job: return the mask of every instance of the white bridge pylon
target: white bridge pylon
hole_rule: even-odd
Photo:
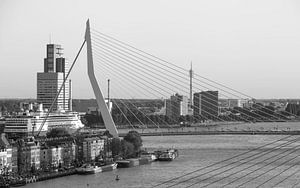
[[[94,72],[93,58],[92,49],[91,39],[90,28],[89,20],[87,20],[86,25],[85,39],[87,46],[87,56],[88,74],[89,78],[95,95],[98,106],[99,109],[103,119],[105,127],[114,138],[118,138],[118,132],[115,125],[104,99],[103,95],[99,86],[96,78]]]

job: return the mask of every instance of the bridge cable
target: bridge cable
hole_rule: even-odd
[[[159,126],[154,123],[152,120],[147,117],[147,115],[145,115],[149,120],[153,122],[153,124],[157,125],[155,126],[159,128]],[[167,124],[166,125],[168,126],[171,128],[170,124],[169,126],[168,123],[166,122],[165,121],[165,120],[161,119]],[[103,66],[106,66],[104,63],[101,68],[102,70]],[[140,110],[136,107],[138,111]],[[142,112],[141,112],[141,113],[145,114]],[[160,119],[162,118],[158,117]],[[116,76],[117,74],[114,75]],[[125,91],[127,90],[122,90]],[[107,68],[106,70],[108,70]],[[110,71],[109,70],[109,72],[110,72]],[[117,77],[118,77],[119,76],[117,76]],[[132,104],[132,103],[131,102],[131,104]]]
[[[100,35],[103,35],[120,43],[143,53],[160,60],[164,62],[172,65],[182,70],[186,71],[188,71],[180,67],[168,62],[150,54],[136,48],[132,46],[118,40],[113,38],[114,37],[109,37],[109,36],[97,31],[97,30],[92,29],[97,32],[92,34],[102,37],[103,39],[110,40]],[[196,75],[204,79],[214,83],[220,86],[222,86],[232,91],[234,91],[238,93],[243,94],[243,95],[251,98],[254,99],[253,97],[246,95],[238,91],[228,87],[224,85],[217,82],[211,80],[202,76],[195,74]],[[165,66],[174,70],[178,72],[179,72],[178,70],[174,69],[171,67],[164,65]],[[267,109],[268,111],[272,112],[274,111],[270,111],[272,110]],[[129,50],[131,49],[126,48]],[[130,50],[133,52],[135,51]],[[154,61],[156,60],[151,59]],[[292,113],[287,112],[290,114]],[[148,57],[147,57],[148,59],[150,58]],[[221,87],[220,90],[222,90]],[[124,45],[123,47],[125,48]],[[137,53],[136,51],[135,53]],[[141,56],[143,56],[142,54]],[[181,71],[180,73],[182,73]],[[196,80],[198,80],[197,78]],[[292,115],[294,115],[293,113]]]
[[[187,176],[207,169],[223,163],[242,156],[250,153],[254,151],[256,151],[270,145],[275,144],[278,142],[283,141],[289,138],[295,135],[290,135],[288,136],[287,136],[269,143],[255,148],[242,153],[221,161],[208,165],[199,169],[197,169],[188,173],[186,173],[182,175],[170,179],[158,184],[154,186],[153,187],[153,188],[156,187],[169,183],[180,178],[186,177]]]
[[[128,77],[132,77],[133,76],[123,71],[120,72],[124,72],[122,73],[128,76]],[[149,84],[157,87],[159,86],[154,85],[154,84],[147,81],[145,82],[149,83]],[[117,66],[116,64],[111,61],[107,60],[108,61],[112,64],[116,65]],[[215,117],[224,122],[225,122],[225,121],[216,116]],[[140,77],[138,78],[145,81],[145,79],[142,77]],[[166,93],[166,90],[160,87],[159,88],[159,89],[165,91]],[[209,112],[205,112],[208,113],[213,116],[214,115],[209,113]],[[160,84],[156,82],[158,85]]]
[[[153,123],[156,127],[160,129],[159,125],[158,125],[154,122],[146,115],[142,111],[138,109],[138,107],[134,105],[134,104],[129,101],[129,103],[133,106],[142,114]],[[147,128],[147,126],[137,117],[125,103],[121,101],[122,100],[127,100],[125,99],[120,99],[120,102],[122,102],[125,107],[130,111],[139,122]]]
[[[102,70],[103,68],[108,72],[110,72],[112,74],[113,71],[111,71],[107,68],[104,67],[107,67],[107,65],[103,64],[101,68]],[[161,119],[164,123],[165,122],[166,125],[170,128],[172,128],[165,120],[159,117],[157,118]],[[114,76],[119,77],[120,77],[119,74],[113,74]],[[160,97],[154,94],[155,96],[159,98]],[[123,89],[123,91],[126,91],[126,89]],[[153,94],[151,91],[152,90],[148,91]],[[143,94],[145,95],[144,91]],[[131,84],[131,82],[128,83]],[[136,85],[135,86],[136,88]],[[148,96],[149,98],[149,95]],[[174,121],[175,123],[175,120]]]
[[[246,115],[245,115],[250,117],[250,116],[241,111],[239,112]],[[101,50],[101,52],[107,54],[108,53]],[[119,61],[122,61],[122,60],[120,60],[118,57],[117,59],[119,59]],[[161,81],[166,82],[164,80]],[[101,57],[103,54],[100,55]],[[254,119],[259,120],[255,118]],[[241,118],[244,119],[244,118]],[[247,120],[245,119],[247,121]],[[105,55],[104,55],[105,56]],[[107,56],[106,57],[107,57]],[[253,118],[253,117],[252,117]]]
[[[264,174],[265,174],[277,168],[282,165],[286,164],[286,163],[291,161],[298,157],[299,156],[295,156],[295,157],[287,161],[286,161],[280,165],[278,166],[276,166],[263,173]],[[243,183],[238,185],[237,187],[240,187],[246,184],[247,183],[248,183],[254,180],[255,179],[256,179],[262,175],[261,173],[260,175],[256,176],[255,177],[250,179],[250,180],[245,181],[247,182],[243,182]]]
[[[120,108],[118,104],[115,102],[116,103],[112,103],[116,105],[116,106],[123,116],[127,121],[129,123],[133,130],[135,130],[134,126],[132,124],[128,119],[126,115],[124,113]],[[113,98],[111,101],[113,102]]]
[[[260,187],[266,183],[279,176],[288,170],[294,167],[295,167],[295,165],[291,165],[291,166],[285,169],[281,172],[269,179],[264,182],[258,186],[257,187],[257,188]],[[298,166],[300,163],[299,161],[297,164]],[[275,187],[275,185],[272,186]],[[297,155],[296,158],[298,157]],[[294,157],[293,159],[295,159]]]
[[[287,143],[281,144],[279,148],[276,148],[279,146],[277,146],[273,148],[269,151],[265,153],[263,152],[259,153],[259,156],[258,154],[254,154],[250,156],[248,156],[238,161],[232,162],[223,166],[220,167],[216,169],[211,170],[207,172],[195,176],[179,182],[170,186],[166,187],[169,188],[175,186],[179,184],[187,182],[199,177],[200,177],[207,174],[208,173],[214,172],[223,168],[229,166],[233,164],[235,164],[243,160],[248,159],[250,160],[241,163],[236,166],[230,168],[222,171],[209,177],[197,182],[192,184],[186,187],[190,187],[192,186],[200,183],[211,178],[212,177],[223,173],[234,169],[239,167],[241,165],[246,164],[254,160],[255,159],[259,158],[279,149],[286,146],[298,141],[300,139],[298,138],[296,139],[294,139],[294,140]],[[255,157],[252,159],[250,159],[249,158],[253,157]],[[271,158],[274,157],[273,155]],[[276,154],[275,156],[277,156]]]
[[[206,187],[220,181],[238,173],[242,172],[250,168],[268,160],[274,158],[274,156],[273,156],[270,157],[261,161],[255,163],[242,169],[230,174],[223,177],[222,178],[209,183],[201,187]],[[294,151],[290,153],[289,153],[286,155],[285,155],[262,166],[243,175],[243,176],[236,179],[224,185],[221,186],[224,187],[232,183],[236,182],[236,181],[245,177],[248,176],[248,175],[258,171],[275,162],[285,157],[290,154],[296,152]],[[211,176],[210,177],[203,180],[201,180],[201,182],[209,179],[218,175],[219,175],[219,173]],[[275,155],[276,158],[280,153],[281,154],[282,154],[286,152],[285,149],[284,151],[279,153],[279,154]],[[297,139],[295,142],[296,142],[299,140]],[[292,143],[294,143],[293,141]],[[279,149],[281,149],[280,147]],[[197,182],[196,184],[198,184]]]
[[[96,43],[98,44],[99,47],[99,45],[106,46],[107,49],[108,48],[111,50],[113,50],[109,47],[107,47],[107,45],[103,45],[102,43],[105,42],[101,40],[101,43],[99,42],[95,42],[95,40],[93,40],[95,44]],[[128,58],[133,59],[128,56],[126,55],[125,55],[122,53],[121,52],[122,55],[127,57]],[[139,58],[137,56],[130,54],[131,55],[137,58]],[[275,116],[271,114],[271,116],[272,116],[276,118],[279,118]],[[114,47],[116,48],[119,50],[121,50],[120,48]],[[142,63],[140,61],[137,62]],[[136,62],[137,60],[134,59]],[[121,51],[125,52],[124,51],[124,50]],[[150,63],[151,62],[147,61],[148,62]],[[267,109],[265,110],[270,110],[268,109]],[[267,113],[265,112],[264,112],[262,113]],[[110,46],[112,46],[115,47],[112,45]],[[120,55],[120,53],[118,50],[119,53]],[[139,59],[141,59],[140,57]],[[144,60],[143,58],[142,60]],[[219,87],[218,89],[220,89]],[[268,115],[270,115],[269,113]]]

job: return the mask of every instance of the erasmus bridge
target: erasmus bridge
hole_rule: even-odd
[[[201,101],[207,105],[205,108],[193,105],[193,110],[200,110],[205,112],[206,116],[194,116],[193,122],[213,121],[223,125],[228,125],[225,130],[209,130],[209,126],[204,128],[199,126],[185,127],[180,127],[175,123],[178,119],[166,118],[162,116],[152,116],[146,113],[129,99],[117,99],[111,98],[111,100],[122,116],[132,130],[136,130],[145,135],[161,135],[194,134],[200,133],[205,134],[224,132],[230,134],[250,133],[257,134],[263,133],[286,134],[278,139],[250,149],[231,157],[206,166],[196,167],[192,170],[181,174],[171,179],[163,179],[157,184],[151,187],[281,187],[292,178],[299,178],[300,174],[300,161],[299,156],[300,150],[300,138],[297,131],[291,131],[284,125],[279,132],[277,124],[283,124],[290,121],[289,117],[299,118],[287,112],[283,114],[278,111],[256,105],[251,106],[251,111],[246,111],[241,108],[235,109],[235,115],[230,114],[225,116],[213,113],[213,109],[218,108],[218,104],[214,102],[209,92]],[[248,95],[217,82],[192,72],[187,70],[108,35],[91,28],[87,20],[84,40],[67,75],[67,79],[82,49],[86,46],[87,56],[88,74],[105,127],[113,137],[117,138],[122,135],[121,130],[117,128],[105,102],[103,94],[98,82],[96,75],[102,84],[106,82],[107,78],[113,80],[113,85],[110,89],[111,96],[141,96],[145,99],[155,99],[168,98],[175,93],[180,93],[187,96],[192,93],[210,90],[217,91],[220,97],[228,99],[256,100]],[[253,130],[254,122],[264,123],[271,125],[269,129],[262,126]],[[235,130],[241,124],[248,124],[250,128],[243,130]],[[300,180],[289,186],[292,187],[300,187]],[[293,122],[296,127],[299,122]],[[95,70],[99,71],[99,74],[95,74]],[[174,94],[175,98],[180,96]]]

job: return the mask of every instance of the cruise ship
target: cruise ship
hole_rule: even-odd
[[[29,134],[37,132],[41,129],[41,132],[46,132],[54,128],[64,128],[70,132],[73,132],[80,128],[84,127],[80,119],[80,116],[78,112],[68,112],[60,110],[60,111],[48,113],[50,114],[47,118],[47,111],[41,110],[41,109],[36,112],[28,112],[28,111],[21,115],[11,116],[5,118],[5,125],[4,132],[8,134],[12,133],[21,134]],[[41,127],[44,121],[43,127]]]

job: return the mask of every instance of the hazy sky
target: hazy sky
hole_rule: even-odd
[[[49,34],[53,43],[63,44],[65,55],[72,62],[83,40],[86,21],[89,17],[94,28],[169,61],[177,65],[188,69],[191,60],[193,61],[194,71],[199,74],[248,94],[257,98],[300,98],[300,2],[285,0],[155,0],[113,0],[107,1],[97,0],[93,1],[83,0],[0,0],[0,98],[36,98],[36,72],[43,72],[43,59],[46,54],[45,46],[49,41]],[[86,72],[86,60],[85,53],[82,53],[71,76],[73,83],[73,98],[91,98],[93,95]]]

